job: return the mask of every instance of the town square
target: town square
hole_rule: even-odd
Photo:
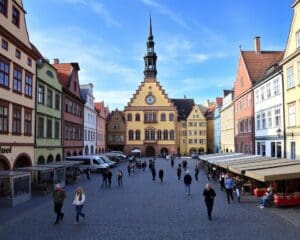
[[[232,239],[298,239],[300,235],[300,9],[300,0],[291,0],[270,2],[257,0],[238,2],[231,0],[216,3],[192,0],[188,2],[176,0],[128,0],[124,1],[82,0],[0,0],[0,239]]]

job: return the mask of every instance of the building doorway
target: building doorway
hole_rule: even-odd
[[[88,155],[89,153],[89,148],[87,144],[85,147],[85,155]]]
[[[16,168],[27,167],[32,165],[31,162],[30,157],[26,154],[21,154],[21,155],[17,157],[15,161],[14,166],[13,168],[15,169]]]
[[[45,164],[45,160],[44,156],[39,156],[38,161],[37,159],[37,164]]]
[[[161,154],[164,158],[165,157],[168,155],[168,149],[166,148],[162,148],[161,150]]]
[[[0,156],[0,171],[3,170],[9,170],[9,165],[8,160],[4,157]]]
[[[146,151],[145,153],[147,157],[150,157],[155,156],[155,150],[153,146],[147,146]]]
[[[52,163],[54,160],[53,156],[50,154],[47,159],[47,163]]]

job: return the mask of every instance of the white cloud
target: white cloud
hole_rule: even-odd
[[[71,4],[78,4],[83,5],[87,7],[92,11],[98,15],[102,18],[103,18],[107,25],[112,26],[118,26],[118,28],[121,24],[118,21],[113,18],[109,12],[104,6],[102,3],[96,0],[61,0],[59,1]]]
[[[182,19],[180,15],[171,10],[165,6],[156,2],[157,1],[151,0],[140,0],[146,5],[154,8],[160,13],[168,17],[173,21],[179,25],[185,28],[189,28],[187,23]]]
[[[110,110],[115,110],[113,109],[118,108],[119,110],[123,110],[123,109],[127,104],[130,100],[134,93],[134,91],[120,90],[108,90],[104,91],[100,90],[97,90],[93,92],[96,100],[97,98],[97,101],[101,101],[104,100],[105,104],[109,106]]]

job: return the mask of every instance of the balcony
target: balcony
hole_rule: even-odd
[[[144,123],[148,124],[152,124],[157,123],[157,122],[156,118],[155,120],[144,120]]]
[[[150,139],[142,141],[145,143],[143,144],[156,144],[157,142],[157,140],[151,140]]]

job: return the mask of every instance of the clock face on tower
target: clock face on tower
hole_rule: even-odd
[[[150,104],[154,104],[155,101],[155,97],[152,95],[148,95],[145,100],[147,104],[152,105]]]

